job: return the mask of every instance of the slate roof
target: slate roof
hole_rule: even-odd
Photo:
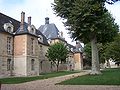
[[[28,28],[27,30],[28,25],[25,21],[24,26],[24,31],[20,31],[20,22],[8,16],[1,13],[0,14],[0,32],[5,32],[9,34],[12,34],[10,33],[5,31],[3,25],[6,23],[11,23],[14,27],[13,31],[14,29],[14,34],[11,35],[19,35],[24,34],[28,34],[38,37],[38,35],[41,35],[43,38],[43,43],[40,44],[49,45],[46,38],[41,32],[36,29],[36,36],[34,33],[34,35],[30,33],[29,34]]]
[[[43,38],[43,43],[39,42],[40,43],[48,46],[49,45],[47,40],[45,36],[38,30],[36,30],[37,35],[41,35]]]
[[[70,51],[76,53],[80,53],[81,52],[82,53],[83,52],[83,48],[81,44],[79,44],[79,47],[74,46],[70,44],[67,44],[67,46],[68,46]],[[72,49],[72,50],[71,51],[71,49]]]
[[[51,23],[53,24],[49,24],[49,19],[47,16],[45,19],[45,25],[41,25],[38,29],[48,40],[51,39],[51,40],[58,39],[62,40],[62,41],[66,42],[64,38],[59,35],[59,31],[55,24]],[[69,51],[76,53],[78,52],[82,52],[80,49],[82,48],[81,44],[80,47],[77,47],[67,43],[68,48],[69,46]]]
[[[58,38],[59,32],[59,31],[56,26],[55,24],[44,24],[46,25],[42,25],[37,29],[48,39]]]
[[[0,32],[5,32],[3,25],[6,23],[11,23],[14,27],[14,33],[15,31],[16,30],[20,27],[20,22],[8,16],[1,13],[0,14]]]

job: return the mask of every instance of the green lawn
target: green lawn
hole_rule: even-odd
[[[120,85],[120,68],[115,68],[117,69],[105,69],[104,72],[103,70],[101,75],[86,75],[75,78],[68,80],[64,81],[58,84],[65,85]]]
[[[30,77],[16,77],[8,78],[4,78],[0,79],[0,82],[3,84],[14,84],[27,82],[36,80],[45,79],[53,77],[61,76],[75,73],[78,73],[78,71],[62,71],[58,72],[46,73],[41,74],[40,76]]]

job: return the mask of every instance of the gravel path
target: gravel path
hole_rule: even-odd
[[[77,73],[63,76],[51,78],[42,80],[33,81],[20,84],[2,84],[2,86],[1,90],[120,90],[120,86],[111,86],[95,85],[55,85],[55,84],[68,79],[83,75],[90,73],[88,72],[80,72],[82,73]]]

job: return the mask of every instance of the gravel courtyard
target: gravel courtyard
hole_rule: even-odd
[[[120,90],[120,86],[112,86],[104,85],[106,86],[102,85],[55,85],[55,84],[68,79],[83,75],[90,73],[88,72],[80,72],[82,73],[77,73],[63,76],[51,78],[42,80],[33,81],[19,84],[2,84],[2,86],[1,90]]]

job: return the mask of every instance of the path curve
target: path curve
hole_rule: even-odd
[[[1,90],[120,90],[120,86],[112,86],[96,85],[55,85],[55,84],[65,80],[80,76],[88,74],[90,72],[86,71],[88,72],[84,72],[72,74],[58,77],[51,78],[42,80],[38,80],[24,83],[18,84],[2,84],[2,86]]]

